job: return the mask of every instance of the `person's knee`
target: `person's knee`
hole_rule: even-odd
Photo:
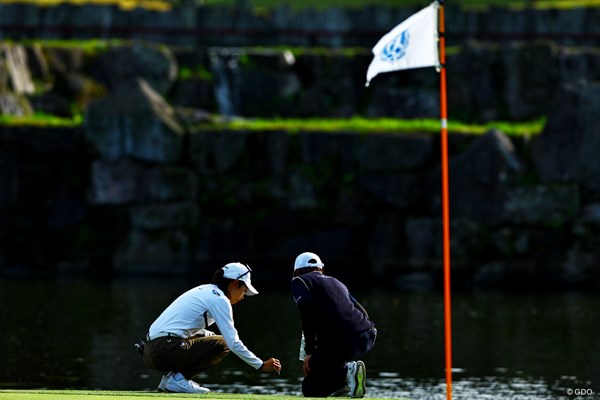
[[[221,352],[223,352],[227,354],[231,351],[230,350],[223,336],[219,335],[215,335],[213,340],[215,341],[215,345],[219,348]]]
[[[304,397],[312,397],[319,398],[328,397],[331,393],[323,387],[316,381],[309,376],[305,378],[302,384],[302,393]]]
[[[230,352],[230,349],[226,346],[222,348],[220,352],[220,360],[224,359]]]
[[[217,351],[216,350],[217,355],[214,358],[214,362],[215,364],[221,361],[230,353],[230,349],[227,344],[223,337],[223,336],[218,335],[220,336],[215,336],[211,337],[213,341],[213,343]]]
[[[328,396],[327,394],[323,394],[322,391],[318,390],[314,388],[307,388],[303,386],[302,391],[302,393],[304,397],[323,398]]]
[[[303,388],[302,392],[304,397],[321,398],[329,397],[330,393],[325,393],[321,390],[309,389],[305,389]]]

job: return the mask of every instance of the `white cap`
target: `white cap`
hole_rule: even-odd
[[[297,257],[294,264],[294,271],[301,268],[314,267],[323,268],[324,264],[322,263],[320,258],[315,253],[309,252],[304,252]]]
[[[222,268],[224,272],[223,276],[228,279],[237,280],[244,282],[246,289],[245,294],[250,297],[259,293],[251,284],[251,275],[250,277],[252,271],[249,266],[237,262],[227,264]]]

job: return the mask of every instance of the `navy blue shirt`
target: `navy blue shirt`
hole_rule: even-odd
[[[346,286],[333,277],[315,271],[292,278],[291,286],[292,294],[300,312],[303,332],[305,337],[306,344],[305,348],[306,354],[311,354],[318,343],[322,344],[339,342],[353,333],[365,331],[375,326],[350,294]]]

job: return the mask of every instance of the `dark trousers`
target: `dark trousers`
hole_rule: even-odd
[[[302,392],[305,397],[326,397],[345,387],[346,385],[346,371],[345,364],[349,361],[365,354],[373,348],[376,338],[377,332],[375,328],[363,332],[350,334],[346,337],[340,338],[336,340],[326,341],[319,339],[318,344],[309,361],[310,374],[304,378],[302,386]]]
[[[146,343],[143,356],[146,364],[149,368],[164,372],[179,372],[188,380],[223,360],[230,351],[224,340],[223,336],[217,335],[204,337],[202,336],[196,336],[185,339],[174,336],[159,337]]]

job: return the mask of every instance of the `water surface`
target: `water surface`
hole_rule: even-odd
[[[98,282],[72,280],[46,281],[0,280],[0,388],[102,389],[109,390],[155,390],[162,374],[147,369],[132,344],[144,336],[149,325],[172,300],[195,284],[184,280],[143,280],[123,279]],[[453,295],[453,399],[504,399],[508,400],[585,399],[600,399],[600,340],[598,336],[600,296],[588,293],[530,294],[471,293]],[[445,399],[443,316],[443,299],[441,293],[402,293],[379,289],[352,292],[366,307],[381,331],[375,349],[364,358],[368,373],[368,397],[407,398],[416,400]],[[234,392],[300,394],[301,362],[297,360],[300,332],[298,315],[289,293],[263,290],[259,296],[246,299],[234,308],[236,324],[242,339],[250,349],[263,358],[273,356],[281,359],[284,367],[280,376],[257,373],[232,354],[221,364],[198,377],[199,382],[215,391]],[[568,395],[576,390],[584,390],[585,396]]]

